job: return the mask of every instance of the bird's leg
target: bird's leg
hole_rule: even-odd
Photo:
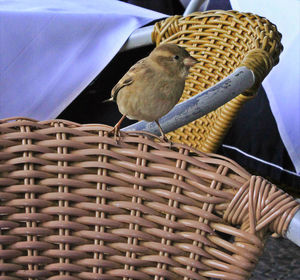
[[[169,142],[169,140],[166,136],[161,127],[158,121],[156,120],[155,119],[156,124],[157,124],[161,134],[162,139],[166,142]]]
[[[121,124],[125,118],[127,116],[125,115],[124,114],[114,127],[109,133],[113,133],[114,134],[114,138],[117,139],[119,136],[120,138],[120,128]]]

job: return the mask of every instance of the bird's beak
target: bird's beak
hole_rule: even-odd
[[[184,65],[190,67],[191,67],[198,62],[196,59],[190,56],[190,57],[185,58],[183,61]]]

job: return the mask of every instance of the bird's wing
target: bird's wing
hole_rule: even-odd
[[[133,78],[128,75],[128,73],[126,73],[121,79],[113,88],[111,92],[111,94],[112,100],[116,102],[119,91],[124,87],[129,85],[133,83]]]
[[[141,59],[128,70],[128,71],[113,88],[111,92],[111,94],[112,100],[116,102],[119,91],[124,87],[125,87],[133,83],[136,75],[138,75],[139,72],[144,71],[144,65],[145,59]]]

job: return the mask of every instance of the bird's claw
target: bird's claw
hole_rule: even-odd
[[[115,141],[117,145],[119,145],[121,137],[120,129],[119,128],[115,126],[111,131],[110,130],[108,134],[110,135],[113,134],[114,138]]]
[[[125,118],[126,116],[127,115],[123,115],[116,125],[113,128],[109,133],[109,134],[113,133],[114,134],[114,138],[116,142],[117,145],[119,145],[119,142],[121,138],[121,134],[120,129],[121,124]]]
[[[165,143],[169,144],[169,148],[171,149],[172,147],[172,143],[168,137],[164,134],[159,137],[162,142]]]
[[[163,135],[158,138],[160,138],[162,142],[169,143],[170,142],[167,136],[165,135]]]

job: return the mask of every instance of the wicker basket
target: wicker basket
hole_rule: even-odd
[[[212,86],[227,76],[240,66],[245,66],[254,71],[256,82],[253,88],[235,98],[223,106],[199,119],[169,134],[173,142],[184,143],[205,152],[215,152],[219,146],[234,118],[243,104],[254,96],[261,83],[270,71],[279,61],[279,55],[283,48],[280,42],[281,35],[273,24],[266,19],[253,14],[234,11],[228,11],[214,10],[216,11],[199,12],[191,14],[185,17],[179,16],[173,16],[155,24],[151,39],[158,45],[162,43],[175,43],[186,48],[192,55],[200,61],[191,69],[191,73],[188,77],[183,95],[180,102]]]
[[[185,145],[160,143],[156,138],[147,134],[122,134],[118,143],[108,133],[111,127],[100,125],[82,125],[60,120],[38,122],[30,119],[0,120],[0,216],[0,280],[28,279],[32,280],[49,279],[54,280],[107,279],[206,279],[210,277],[233,280],[247,279],[254,268],[263,249],[265,236],[270,232],[284,234],[291,219],[299,206],[292,198],[264,179],[250,174],[230,159],[212,154],[205,154]]]

